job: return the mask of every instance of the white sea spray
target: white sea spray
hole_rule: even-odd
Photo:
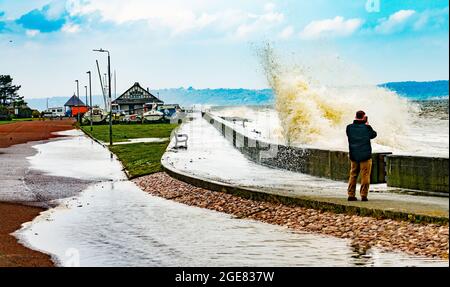
[[[370,123],[380,134],[373,143],[401,150],[407,148],[408,143],[405,139],[405,135],[417,111],[416,105],[388,90],[374,85],[358,85],[335,87],[320,84],[320,79],[312,79],[308,74],[308,69],[294,62],[283,61],[269,44],[260,49],[259,54],[267,80],[275,95],[275,106],[281,126],[283,139],[289,144],[303,144],[341,148],[346,148],[345,126],[351,123],[357,110],[363,110],[368,114]]]

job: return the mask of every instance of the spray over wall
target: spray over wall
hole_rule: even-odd
[[[345,128],[347,124],[352,123],[356,110],[363,110],[368,114],[370,123],[379,134],[374,143],[381,146],[402,149],[407,146],[404,135],[416,109],[414,105],[396,94],[383,88],[368,85],[360,86],[356,83],[350,87],[332,87],[318,84],[308,76],[306,69],[292,62],[288,63],[283,62],[270,45],[265,45],[259,52],[260,60],[270,86],[273,90],[275,95],[275,108],[278,114],[284,140],[287,144],[298,145],[303,144],[329,148],[343,149],[347,147]]]

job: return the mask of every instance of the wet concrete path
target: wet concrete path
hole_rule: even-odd
[[[371,185],[371,192],[369,196],[369,202],[348,202],[346,195],[347,184],[345,183],[294,172],[266,167],[253,162],[245,157],[226,140],[220,133],[198,114],[193,121],[184,124],[178,132],[187,134],[189,138],[189,148],[185,150],[171,150],[164,155],[163,162],[166,167],[197,178],[250,189],[261,192],[324,202],[346,206],[352,206],[389,211],[394,211],[445,218],[449,218],[449,201],[447,197],[419,196],[404,194],[400,194],[394,189],[382,184]],[[171,148],[175,145],[173,140],[168,147]]]
[[[30,168],[30,163],[28,158],[38,155],[39,151],[34,148],[34,146],[58,141],[63,139],[56,139],[52,141],[47,140],[16,145],[8,148],[0,149],[0,162],[4,170],[0,175],[0,181],[2,184],[0,190],[0,201],[5,202],[23,203],[29,205],[39,206],[45,208],[55,206],[54,200],[65,198],[76,195],[96,180],[82,179],[78,179],[71,177],[54,175]],[[57,166],[57,168],[67,168],[63,166]]]

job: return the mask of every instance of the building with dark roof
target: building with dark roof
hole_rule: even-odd
[[[85,114],[88,110],[88,108],[84,102],[82,101],[74,94],[65,104],[64,106],[66,109],[66,115],[71,116],[77,116],[79,112],[80,115]]]
[[[158,103],[162,104],[164,102],[159,99],[153,95],[147,90],[141,87],[139,83],[136,83],[126,91],[120,96],[112,102],[113,106],[113,109],[119,110],[123,111],[128,114],[143,113],[145,104],[149,104]]]
[[[86,104],[74,94],[65,104],[64,106],[68,107],[79,106],[86,106]]]

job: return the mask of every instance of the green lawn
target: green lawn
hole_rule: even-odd
[[[113,142],[123,142],[129,139],[142,138],[169,138],[171,131],[178,125],[174,124],[130,124],[128,125],[125,124],[121,125],[113,125]],[[92,134],[90,130],[90,126],[83,126],[81,127],[84,131],[92,136],[97,139],[104,142],[109,142],[109,125],[95,125],[94,124]]]
[[[163,143],[138,143],[134,144],[118,145],[110,147],[110,149],[119,159],[122,163],[129,174],[130,178],[142,176],[161,171],[162,169],[160,161],[162,156],[167,148],[168,142]]]
[[[21,119],[13,119],[10,121],[0,121],[0,125],[5,124],[9,124],[17,122],[26,121],[31,121],[34,119],[30,118],[25,118]]]
[[[170,141],[161,143],[139,143],[109,146],[109,148],[118,158],[128,172],[130,178],[138,177],[161,171],[162,169],[160,161]],[[172,130],[179,126],[175,124],[133,124],[131,125],[113,125],[113,142],[121,142],[136,138],[169,138]],[[97,125],[93,127],[93,133],[90,132],[90,126],[81,126],[83,130],[95,138],[104,142],[109,142],[109,125]]]

